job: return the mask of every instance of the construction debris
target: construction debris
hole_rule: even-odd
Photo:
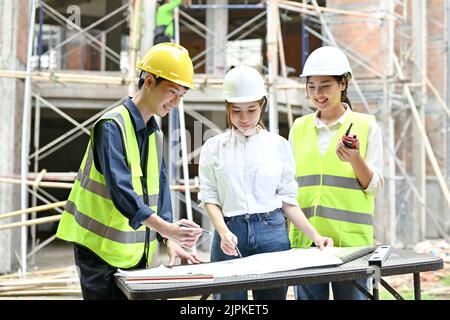
[[[25,277],[23,274],[19,273],[3,275],[0,276],[0,297],[23,296],[47,296],[52,295],[76,297],[81,297],[81,292],[78,275],[74,266],[69,267],[28,272]]]
[[[439,299],[450,299],[450,244],[442,239],[437,239],[435,240],[427,240],[416,244],[410,248],[408,248],[418,253],[432,255],[441,258],[444,262],[444,268],[437,271],[424,272],[420,274],[421,282],[422,295],[426,294],[435,296]],[[413,291],[413,279],[411,274],[403,275],[386,277],[386,281],[395,289],[401,293],[409,292]]]

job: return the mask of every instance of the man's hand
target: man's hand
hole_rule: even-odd
[[[206,261],[201,260],[197,255],[191,254],[187,252],[179,245],[175,242],[169,239],[166,244],[167,246],[167,250],[169,257],[169,262],[168,266],[173,266],[177,257],[179,257],[181,261],[181,264],[189,264],[190,261],[193,264],[202,263]]]
[[[172,239],[176,242],[183,247],[189,248],[193,247],[203,233],[203,229],[197,224],[189,220],[185,219],[182,219],[170,225],[168,232],[164,235],[168,238]]]

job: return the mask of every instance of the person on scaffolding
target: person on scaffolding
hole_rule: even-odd
[[[306,95],[317,111],[296,119],[290,132],[289,138],[294,152],[296,164],[296,175],[299,186],[298,201],[313,226],[323,235],[332,238],[336,247],[373,246],[373,230],[374,197],[380,190],[384,182],[382,174],[383,167],[382,136],[374,116],[353,111],[347,95],[348,84],[352,77],[352,72],[348,59],[339,47],[325,46],[314,50],[306,60],[301,76],[306,79]],[[329,300],[330,283],[319,283],[306,285],[294,286],[294,293],[297,299],[306,300]],[[335,300],[363,300],[367,297],[353,285],[352,281],[332,282],[333,296]],[[290,237],[292,247],[308,248],[314,245],[305,233],[291,224]],[[366,279],[355,280],[360,286],[367,290],[369,286]]]
[[[288,142],[285,138],[266,130],[262,118],[267,101],[264,80],[256,69],[246,66],[237,66],[226,73],[223,84],[228,130],[206,141],[201,151],[199,166],[200,190],[197,198],[201,201],[200,206],[205,208],[215,228],[211,251],[211,262],[230,260],[255,254],[288,250],[290,246],[285,216],[306,234],[320,248],[332,245],[332,240],[321,236],[310,224],[300,209],[297,200],[297,184],[295,180],[295,165],[292,151]],[[271,289],[253,290],[253,299],[258,300],[286,300],[287,287]],[[247,291],[216,294],[214,299],[247,300]]]
[[[158,3],[159,5],[157,9],[156,16],[156,21],[154,33],[153,43],[154,45],[159,43],[168,42],[174,42],[174,11],[177,7],[181,5],[182,0],[159,0]]]
[[[134,97],[129,97],[123,104],[105,113],[91,128],[91,137],[77,177],[66,204],[57,231],[57,238],[74,243],[75,261],[79,275],[83,299],[125,299],[126,297],[115,284],[114,275],[118,268],[125,269],[145,268],[151,265],[157,245],[157,240],[166,245],[169,258],[169,265],[173,265],[178,256],[182,263],[197,263],[202,262],[196,255],[187,253],[182,247],[190,248],[194,246],[203,231],[197,223],[184,219],[172,224],[172,210],[168,180],[163,155],[163,146],[162,135],[155,119],[156,115],[163,117],[179,104],[181,98],[189,88],[193,88],[193,64],[186,49],[174,43],[163,43],[152,47],[136,66],[140,70],[138,86],[139,89]]]

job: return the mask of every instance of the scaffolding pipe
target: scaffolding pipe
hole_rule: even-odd
[[[186,206],[187,220],[193,221],[192,209],[191,204],[191,197],[189,181],[189,175],[187,155],[186,131],[185,120],[184,101],[180,98],[179,107],[179,119],[181,147],[182,152],[183,166],[183,172],[185,192]],[[175,25],[177,26],[175,34],[175,39],[176,43],[180,43],[179,25],[178,14],[178,8],[176,8],[174,13],[175,15]],[[195,246],[193,249],[195,250]]]
[[[36,2],[33,0],[29,0],[29,4],[28,7],[30,11],[28,42],[27,65],[26,67],[27,75],[25,79],[24,102],[22,122],[21,153],[21,208],[22,210],[28,207],[27,202],[28,202],[26,180],[28,173],[29,136],[30,134],[29,126],[30,122],[31,102],[31,75],[30,77],[33,48],[33,43],[36,7]],[[27,227],[21,227],[21,257],[20,261],[23,275],[26,276],[27,268]],[[27,215],[21,215],[21,222],[25,223],[27,219]]]
[[[62,215],[60,214],[61,215],[56,215],[47,217],[39,218],[32,220],[18,222],[1,225],[0,226],[0,230],[2,230],[14,228],[19,227],[22,229],[26,229],[26,227],[41,224],[59,221],[60,220]],[[22,265],[22,269],[27,267]],[[27,257],[28,256],[25,256],[25,261]],[[25,273],[24,276],[26,276]]]
[[[135,83],[133,81],[136,77],[136,56],[138,48],[140,42],[140,38],[141,30],[139,30],[141,15],[141,0],[135,0],[130,3],[130,8],[131,12],[130,16],[131,20],[130,26],[129,55],[128,80],[129,80],[128,91],[128,96],[134,96],[136,89]]]
[[[264,2],[262,2],[258,4],[241,4],[243,5],[237,4],[227,4],[229,5],[221,4],[203,4],[191,5],[187,6],[187,8],[192,9],[242,9],[265,9],[266,6],[265,6]]]
[[[281,27],[281,22],[279,16],[276,22],[277,26],[277,43],[278,43],[281,72],[285,82],[287,79],[288,75],[285,58],[285,54],[282,34]],[[287,91],[288,90],[284,90],[286,108],[287,110],[287,116],[289,129],[291,129],[293,125],[293,120],[292,107],[289,101],[289,95]]]
[[[388,16],[379,17],[375,17],[371,14],[356,11],[346,10],[337,9],[317,6],[313,4],[306,4],[292,1],[280,0],[280,4],[288,5],[299,8],[310,10],[316,10],[317,14],[328,13],[345,15],[354,16],[370,19],[383,20],[396,20],[396,18]]]
[[[36,206],[29,208],[15,211],[7,213],[0,214],[0,219],[4,219],[14,217],[20,215],[24,215],[31,214],[35,212],[47,211],[53,209],[61,207],[64,207],[66,203],[65,199],[64,201],[61,201],[44,205]]]
[[[73,185],[73,183],[52,182],[39,182],[38,186],[44,188],[54,188],[71,189]],[[35,181],[26,180],[22,179],[16,179],[0,178],[0,183],[4,183],[19,184],[29,186],[27,185],[32,186],[36,184]]]
[[[40,125],[40,102],[41,101],[37,100],[35,106],[34,129],[34,149],[37,150],[39,149]],[[37,243],[36,236],[36,226],[31,227],[31,238],[32,252],[35,248]],[[46,169],[44,169],[36,176],[35,180],[36,184],[32,186],[35,191],[38,187],[37,183],[41,181],[46,172]],[[39,154],[37,154],[34,160],[34,172],[37,172],[39,168]],[[36,195],[32,195],[32,205],[33,207],[37,205],[37,199]],[[31,219],[37,218],[37,213],[33,211]],[[34,254],[32,263],[35,264]],[[30,254],[27,255],[30,256]]]
[[[276,32],[278,23],[276,22],[279,18],[278,4],[278,0],[270,0],[268,3],[268,7],[266,12],[267,16],[267,37],[266,41],[267,49],[268,77],[268,98],[269,120],[269,128],[270,132],[278,134],[278,117],[277,94],[275,87],[276,85],[276,80],[278,76],[278,51],[277,34]]]
[[[383,117],[384,129],[387,134],[387,142],[389,145],[390,149],[395,150],[394,140],[395,141],[394,119],[392,116],[392,96],[391,94],[393,86],[389,81],[393,74],[394,42],[394,20],[388,20],[386,24],[386,37],[385,39],[387,48],[385,57],[386,57],[385,69],[383,91],[383,102],[384,106],[383,111]],[[389,153],[387,160],[388,164],[389,181],[387,181],[389,194],[388,196],[389,212],[385,221],[384,230],[388,230],[388,236],[385,242],[395,246],[397,241],[396,236],[396,210],[396,182],[394,178],[396,173],[395,165],[394,153]],[[384,0],[384,4],[387,9],[385,15],[391,14],[394,10],[394,4],[389,0]]]
[[[445,33],[447,42],[446,55],[446,64],[445,85],[445,89],[446,109],[447,111],[450,104],[450,2],[446,0],[445,5],[445,12],[446,10],[445,19]],[[445,175],[447,182],[450,177],[450,117],[445,119],[445,127],[444,125],[445,133],[445,143],[444,147],[445,153],[444,152],[445,160]]]
[[[73,182],[78,174],[75,172],[65,172],[61,173],[57,172],[47,172],[42,176],[42,180],[53,181],[68,181]],[[36,172],[32,172],[28,174],[27,179],[30,180],[35,180],[41,173]],[[20,179],[20,175],[12,174],[14,175],[0,175],[0,179],[5,178]]]
[[[309,32],[304,28],[307,27],[308,21],[308,16],[302,13],[301,18],[301,25],[302,45],[302,50],[301,55],[302,61],[302,65],[303,67],[309,54],[310,49],[309,46]],[[303,2],[306,6],[306,0],[303,0]]]
[[[43,29],[42,31],[44,16],[42,2],[44,1],[40,0],[39,3],[39,15],[38,19],[39,19],[38,39],[37,53],[38,57],[38,69],[40,72],[41,68],[41,64],[42,48],[42,41]]]

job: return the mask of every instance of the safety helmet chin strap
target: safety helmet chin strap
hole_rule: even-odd
[[[263,104],[261,106],[261,110],[260,117],[258,121],[258,125],[260,121],[261,121],[266,108],[268,101],[266,96],[263,97],[264,100]]]

